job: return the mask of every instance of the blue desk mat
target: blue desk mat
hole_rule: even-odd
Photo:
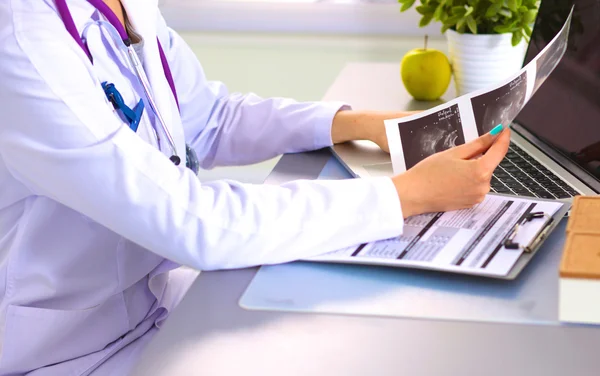
[[[297,262],[279,265],[261,267],[239,301],[240,307],[251,310],[261,310],[398,317],[445,320],[527,324],[558,325],[558,267],[562,253],[566,220],[563,220],[517,279],[513,281],[498,280],[438,272],[385,267]],[[336,160],[331,158],[320,175],[321,179],[338,179],[350,176]]]
[[[318,179],[327,179],[331,180],[352,178],[352,176],[345,168],[336,158],[331,156],[319,174]]]

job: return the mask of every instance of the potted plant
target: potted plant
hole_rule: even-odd
[[[423,27],[433,22],[441,23],[441,32],[447,36],[449,57],[452,66],[457,92],[460,95],[492,85],[509,77],[520,69],[524,60],[527,46],[538,11],[540,0],[420,0],[415,9],[422,16],[419,26]],[[401,5],[401,12],[405,11],[414,6],[417,0],[398,0]]]

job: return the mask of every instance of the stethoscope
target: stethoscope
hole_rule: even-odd
[[[136,52],[124,27],[111,9],[101,0],[86,0],[95,8],[102,13],[112,27],[107,27],[118,46],[122,47],[129,63],[143,88],[146,98],[167,140],[171,154],[169,158],[175,165],[179,165],[181,160],[177,153],[175,142],[150,92],[150,85]],[[86,54],[93,64],[93,58],[89,49],[84,41],[87,28],[83,33],[83,39],[79,34],[65,0],[55,0],[57,10],[61,17],[66,29]],[[130,126],[135,132],[143,109],[142,101],[133,110],[123,105],[122,99],[112,84],[103,83],[103,87],[107,96],[115,106],[121,105],[125,115],[130,121]],[[160,42],[157,37],[159,53],[164,73],[179,109],[179,102],[172,74],[165,54]],[[199,164],[196,153],[186,144],[186,166],[198,174]],[[161,143],[158,131],[154,129],[160,150]],[[95,21],[101,26],[106,21]]]

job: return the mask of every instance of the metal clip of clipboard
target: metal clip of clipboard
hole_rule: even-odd
[[[520,219],[514,226],[503,242],[504,247],[507,249],[521,249],[525,252],[529,253],[534,249],[542,242],[544,241],[550,230],[550,226],[553,222],[553,217],[546,213],[542,212],[532,212]],[[519,229],[527,223],[539,218],[546,218],[546,222],[543,227],[538,233],[529,245],[523,246],[513,241],[518,233]]]

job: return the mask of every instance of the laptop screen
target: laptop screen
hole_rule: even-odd
[[[527,54],[525,64],[529,63],[547,44],[558,32],[566,20],[573,4],[575,8],[570,32],[568,49],[561,62],[531,99],[516,119],[517,123],[565,156],[574,163],[587,171],[600,181],[600,0],[542,0],[540,8]]]

